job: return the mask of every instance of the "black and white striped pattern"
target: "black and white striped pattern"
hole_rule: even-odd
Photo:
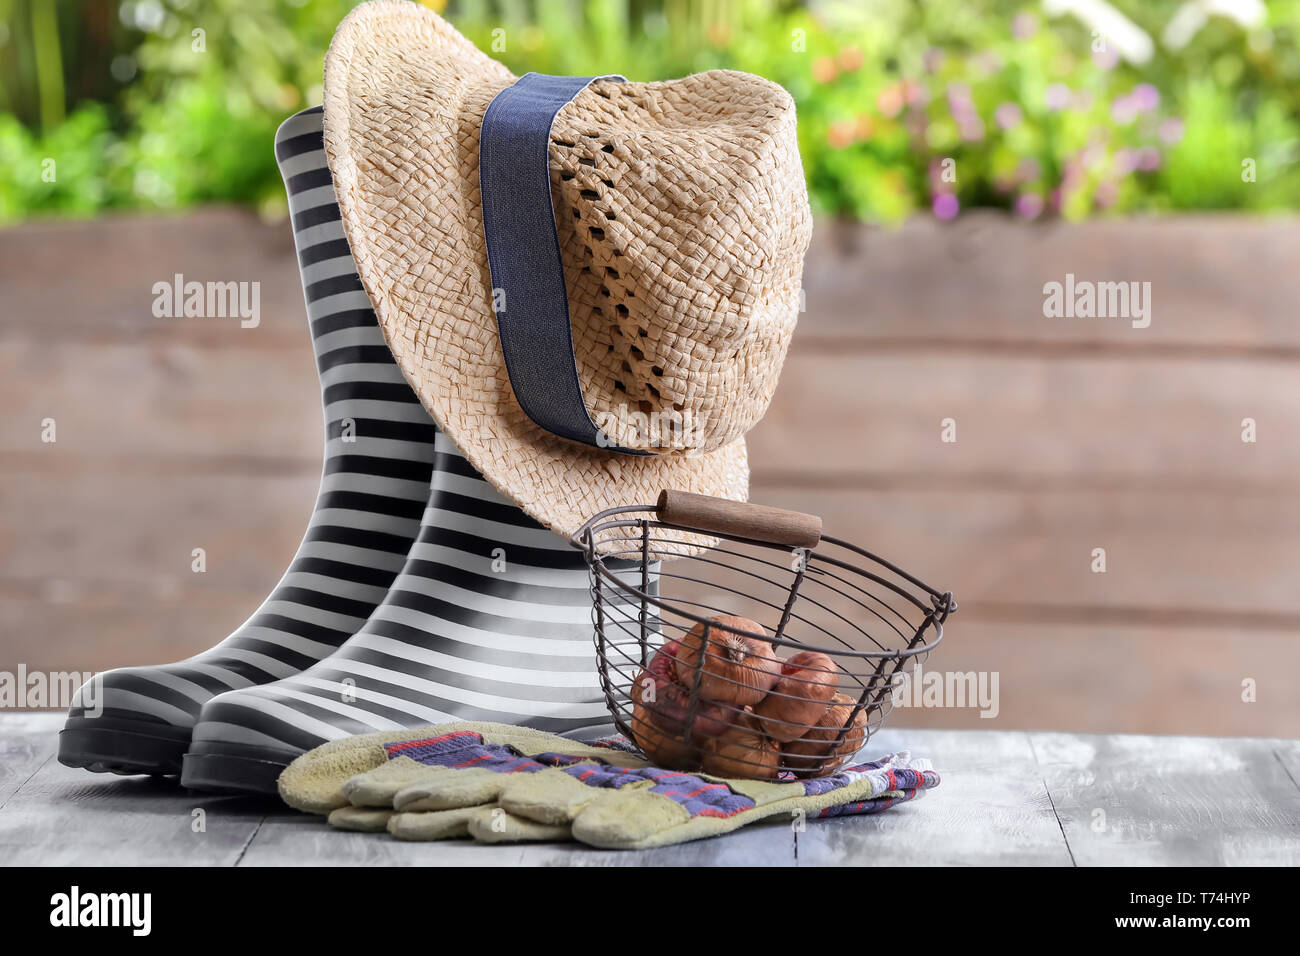
[[[98,692],[106,717],[192,727],[204,703],[221,692],[266,683],[298,673],[335,650],[360,628],[388,591],[420,529],[435,452],[437,428],[395,366],[358,276],[345,238],[323,150],[320,109],[290,117],[277,132],[275,150],[287,187],[314,349],[322,387],[326,435],[324,466],[316,507],[294,560],[273,592],[247,622],[212,649],[178,664],[117,669],[100,676]],[[83,717],[84,708],[74,705],[70,717]]]
[[[431,494],[420,534],[388,596],[356,635],[330,657],[292,678],[215,697],[204,709],[190,751],[219,752],[229,744],[291,757],[323,742],[348,735],[456,720],[488,720],[530,726],[582,738],[610,731],[611,723],[597,681],[589,582],[583,559],[564,539],[534,522],[478,475],[449,440],[440,433]]]
[[[565,540],[527,516],[479,475],[423,410],[390,356],[347,246],[322,148],[320,109],[300,113],[281,126],[275,145],[286,183],[326,407],[326,461],[318,505],[298,554],[276,591],[249,621],[216,648],[179,664],[123,669],[104,675],[105,715],[163,722],[193,731],[186,757],[187,775],[191,756],[283,762],[327,740],[375,730],[408,728],[447,720],[488,720],[525,725],[585,738],[611,730],[598,681],[589,582],[583,556]],[[207,769],[193,785],[223,786]]]
[[[258,760],[285,761],[328,740],[377,730],[398,729],[451,720],[486,720],[525,725],[582,738],[607,732],[613,727],[598,682],[593,636],[590,586],[583,557],[565,539],[532,520],[479,475],[446,436],[438,432],[433,470],[419,533],[389,593],[354,635],[332,655],[288,678],[220,695],[205,705],[191,743],[191,756],[255,755]],[[304,273],[307,287],[324,280],[360,289],[354,265],[344,274],[341,263],[332,263],[328,277]],[[295,204],[295,229],[316,229],[307,219],[323,217],[321,210]],[[303,169],[285,178],[292,185],[312,170]],[[209,773],[202,784],[216,784]]]

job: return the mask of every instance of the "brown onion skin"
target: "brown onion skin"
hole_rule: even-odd
[[[785,766],[803,778],[823,776],[839,769],[846,759],[862,747],[865,741],[867,717],[865,708],[858,713],[840,745],[831,749],[857,703],[854,699],[842,694],[835,694],[829,707],[818,721],[817,727],[799,739],[782,745],[782,755]]]
[[[696,668],[703,648],[704,656],[700,687],[701,696],[707,700],[740,708],[756,704],[766,696],[778,679],[781,662],[774,654],[769,642],[710,627],[707,648],[704,639],[704,623],[698,623],[681,641],[677,656],[678,681],[687,689],[694,686]],[[751,620],[734,616],[712,617],[711,622],[762,635],[766,633],[762,626]]]
[[[659,648],[651,658],[647,668],[638,674],[631,687],[630,693],[633,700],[638,703],[644,703],[650,689],[654,688],[654,698],[658,700],[663,689],[676,681],[676,656],[681,643],[672,640]]]
[[[683,771],[694,771],[700,768],[700,755],[696,747],[678,736],[664,732],[658,727],[640,704],[634,704],[631,724],[632,740],[651,763],[664,769]]]
[[[651,659],[647,669],[638,674],[631,687],[631,695],[634,702],[643,709],[644,715],[660,730],[671,736],[685,736],[690,715],[690,692],[672,678],[679,672],[676,655],[680,647],[679,642],[673,641],[660,648]],[[693,722],[691,737],[696,740],[724,732],[736,715],[723,707],[701,699],[697,704]],[[654,690],[653,700],[648,692],[652,686]]]
[[[721,736],[707,741],[701,751],[704,771],[715,776],[768,780],[776,777],[781,764],[781,753],[776,744],[763,734],[756,720],[746,714],[740,718],[737,725]]]
[[[839,673],[834,663],[827,655],[812,651],[801,651],[788,658],[782,666],[781,675],[771,692],[753,708],[766,736],[779,743],[785,743],[798,739],[813,728],[826,711],[838,684]]]

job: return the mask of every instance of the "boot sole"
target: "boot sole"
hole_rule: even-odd
[[[245,745],[220,744],[218,750],[203,745],[184,754],[180,785],[196,790],[253,794],[278,794],[277,781],[280,774],[298,754]]]
[[[181,772],[183,758],[190,741],[191,729],[144,721],[103,717],[94,718],[70,717],[59,735],[58,761],[63,765],[99,773],[111,773],[125,775],[175,776]]]

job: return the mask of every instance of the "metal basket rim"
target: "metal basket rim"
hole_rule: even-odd
[[[607,567],[595,547],[595,533],[600,528],[623,527],[656,527],[708,535],[734,542],[780,551],[793,551],[785,546],[735,535],[668,523],[648,516],[657,514],[657,505],[642,505],[613,507],[594,515],[569,537],[570,544],[584,554],[590,571],[620,593],[696,623],[742,635],[762,638],[774,646],[789,647],[817,651],[832,657],[872,660],[902,660],[928,653],[939,645],[943,637],[943,624],[957,606],[951,592],[940,592],[888,561],[850,542],[824,534],[821,540],[859,555],[894,573],[923,591],[930,597],[933,608],[926,608],[923,602],[897,585],[831,556],[816,554],[816,548],[805,549],[809,558],[829,563],[864,576],[892,590],[925,612],[925,619],[914,631],[917,640],[931,624],[935,629],[934,639],[924,644],[897,650],[859,650],[825,647],[757,634],[729,626],[676,606],[673,599],[664,600],[626,583]],[[638,512],[642,517],[612,522],[606,520],[616,515],[630,515]],[[639,562],[634,558],[619,558],[629,562]]]

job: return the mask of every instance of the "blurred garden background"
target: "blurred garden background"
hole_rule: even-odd
[[[928,667],[1001,675],[996,719],[969,708],[911,709],[890,718],[897,725],[1300,737],[1300,216],[1300,0],[447,0],[426,0],[487,51],[518,71],[666,78],[719,66],[760,73],[786,86],[799,104],[801,152],[818,220],[803,274],[806,303],[769,413],[748,437],[753,501],[823,514],[828,529],[955,593],[961,605]],[[295,553],[319,485],[323,439],[320,392],[272,134],[285,116],[319,102],[323,54],[349,0],[0,0],[0,600],[0,671],[82,671],[177,660],[212,646],[256,609]],[[185,280],[253,283],[261,297],[256,327],[221,318],[159,318],[153,288]],[[1146,284],[1147,322],[1048,315],[1045,284],[1078,279]]]
[[[1300,194],[1300,0],[923,0],[425,0],[512,69],[560,73],[620,72],[634,79],[666,78],[720,66],[760,73],[786,86],[798,101],[805,170],[818,212],[894,224],[919,209],[949,219],[972,207],[997,207],[1028,219],[1214,209],[1278,210],[1294,205]],[[109,209],[174,209],[207,202],[240,202],[271,218],[284,212],[283,194],[267,145],[278,122],[298,108],[319,103],[322,53],[351,0],[0,0],[0,222],[45,215],[92,216]],[[1252,160],[1252,189],[1241,189],[1242,162]],[[57,174],[42,177],[42,161],[53,158]],[[953,160],[958,174],[945,176],[944,160]]]

